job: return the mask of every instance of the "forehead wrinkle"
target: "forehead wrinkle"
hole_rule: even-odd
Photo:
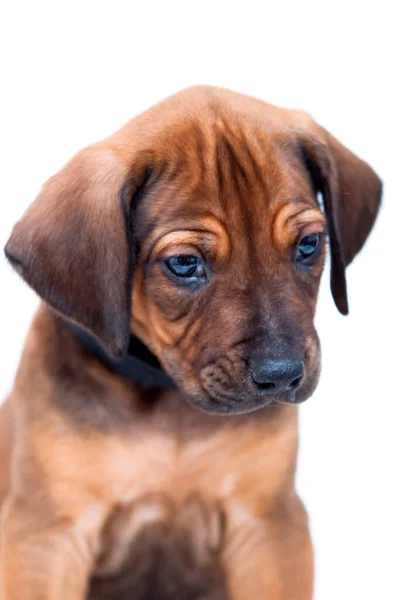
[[[152,244],[148,254],[157,253],[161,253],[168,245],[191,245],[196,247],[201,246],[209,248],[218,256],[223,259],[227,259],[231,252],[231,239],[227,227],[216,216],[210,215],[196,221],[196,227],[189,227],[191,223],[183,222],[181,227],[175,227],[172,231],[168,228],[158,234],[156,239]]]
[[[325,219],[323,214],[317,208],[312,206],[304,200],[287,203],[277,211],[272,222],[272,230],[275,241],[278,244],[287,239],[287,235],[293,235],[298,231],[299,227],[311,224],[319,225],[325,230]]]
[[[267,234],[273,208],[279,197],[284,186],[282,182],[282,170],[272,145],[265,149],[264,155],[265,169],[263,175],[256,180],[249,194],[242,189],[238,190],[239,203],[241,208],[241,235],[235,238],[241,242],[240,253],[240,265],[243,277],[247,281],[246,273],[252,272],[256,277],[258,271],[261,276],[265,269],[265,261],[270,243]],[[249,294],[254,286],[247,285]]]
[[[259,176],[262,171],[260,161],[256,158],[263,157],[264,153],[257,142],[254,132],[249,130],[248,126],[245,132],[246,123],[233,119],[227,120],[223,114],[220,119],[220,123],[216,133],[221,152],[221,156],[217,157],[217,164],[220,164],[222,158],[226,159],[226,167],[230,168],[225,170],[225,175],[228,185],[232,182],[238,188],[242,186],[249,191],[256,185],[263,187],[265,184],[265,179]],[[218,170],[223,173],[222,164]]]
[[[252,138],[237,122],[221,119],[221,125],[217,133],[218,139],[217,144],[220,149],[220,153],[217,157],[217,161],[220,185],[224,187],[220,191],[220,197],[225,198],[225,212],[235,239],[241,241],[241,263],[247,262],[246,257],[250,258],[255,252],[256,241],[253,236],[254,224],[257,220],[254,209],[257,197],[265,198],[267,194],[266,190],[268,182],[264,177],[260,177],[261,167],[255,156],[250,150]]]
[[[152,247],[152,253],[160,253],[167,247],[173,245],[177,246],[182,245],[188,245],[197,246],[199,242],[199,233],[192,230],[176,230],[174,231],[170,231],[158,237],[157,241]]]
[[[294,221],[297,221],[296,225],[304,225],[314,223],[320,223],[325,227],[325,217],[321,211],[314,207],[307,207],[309,208],[302,209],[291,215],[285,220],[287,225],[293,224]]]
[[[199,188],[204,187],[204,182],[210,184],[213,167],[213,127],[214,123],[206,113],[200,115],[191,115],[177,123],[170,124],[169,134],[164,137],[164,141],[160,151],[163,155],[163,159],[167,166],[166,171],[170,181],[176,183],[181,188],[180,193],[194,192]],[[171,165],[176,164],[175,168]]]
[[[159,169],[162,173],[163,185],[157,190],[164,194],[175,195],[189,199],[194,193],[206,176],[209,170],[209,142],[205,125],[197,119],[183,120],[178,126],[171,124],[171,129],[163,144],[158,147],[156,161],[159,165]]]
[[[281,218],[285,217],[287,212],[289,214],[286,218],[286,223],[289,223],[303,213],[309,211],[307,210],[311,210],[309,205],[303,201],[299,201],[294,205],[302,207],[300,208],[294,212],[293,213],[292,208],[294,208],[292,204],[287,204],[284,209],[281,210],[286,214]]]
[[[162,183],[157,191],[165,206],[177,204],[175,198],[180,199],[178,213],[190,210],[192,214],[201,208],[195,200],[200,198],[203,202],[211,202],[214,212],[222,216],[234,213],[238,204],[243,204],[239,209],[243,217],[243,211],[249,201],[249,196],[254,194],[256,186],[262,190],[261,196],[266,196],[268,184],[276,179],[272,172],[270,178],[264,177],[264,170],[271,170],[271,163],[276,162],[275,153],[271,152],[272,146],[266,142],[274,141],[267,138],[258,139],[255,131],[245,131],[249,124],[238,122],[236,118],[228,122],[220,114],[209,120],[187,123],[185,127],[175,132],[173,149],[165,159],[166,163],[164,185]],[[214,148],[214,152],[209,152],[210,148]]]
[[[244,128],[242,127],[238,127],[238,133],[241,145],[241,148],[246,152],[247,163],[252,171],[255,182],[259,185],[261,189],[265,189],[268,184],[266,175],[268,163],[267,157],[271,152],[271,146],[272,140],[265,137],[260,130],[255,129],[245,133]]]

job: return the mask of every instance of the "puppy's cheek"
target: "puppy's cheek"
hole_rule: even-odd
[[[304,379],[296,394],[296,402],[300,403],[305,401],[312,396],[316,389],[318,384],[321,370],[321,361],[320,344],[318,336],[315,334],[309,337],[306,342],[305,362],[306,370]]]
[[[319,380],[319,370],[318,373],[314,373],[305,381],[303,386],[299,388],[296,394],[295,401],[296,405],[302,403],[308,400],[314,393],[317,387]]]
[[[176,350],[167,350],[161,358],[162,365],[171,378],[173,379],[181,390],[187,394],[196,396],[202,393],[202,388],[201,383],[197,373],[187,356],[185,356]]]

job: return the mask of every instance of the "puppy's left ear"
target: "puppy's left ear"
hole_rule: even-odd
[[[382,182],[369,165],[356,156],[325,130],[313,123],[313,133],[301,139],[303,159],[310,173],[316,190],[322,193],[329,231],[331,258],[331,289],[336,306],[342,314],[348,314],[348,306],[345,269],[363,246],[374,224],[381,202]]]
[[[80,152],[58,173],[46,183],[38,197],[15,227],[5,249],[5,253],[12,265],[24,279],[54,310],[88,330],[98,338],[111,356],[118,357],[125,355],[130,337],[131,299],[131,287],[134,256],[130,238],[132,230],[130,201],[136,193],[144,184],[145,170],[135,163],[137,173],[133,176],[131,167],[123,162],[117,151],[96,144]],[[124,197],[123,188],[128,190]]]

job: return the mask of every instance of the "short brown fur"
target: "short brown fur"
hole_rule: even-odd
[[[12,396],[0,412],[1,444],[0,500],[6,496],[2,513],[1,600],[163,599],[171,598],[311,600],[313,583],[313,558],[306,514],[294,486],[298,440],[297,403],[306,400],[316,388],[319,372],[319,344],[313,321],[325,252],[324,244],[309,269],[296,267],[293,256],[300,238],[314,234],[329,235],[332,252],[332,290],[339,310],[348,312],[344,269],[362,246],[375,220],[382,186],[373,171],[303,113],[283,109],[225,90],[202,87],[183,91],[139,116],[105,141],[85,149],[43,187],[43,191],[16,226],[5,250],[11,263],[44,300],[29,333]],[[74,321],[97,336],[111,355],[124,356],[131,333],[136,334],[155,354],[179,387],[167,391],[140,385],[112,373],[86,351],[72,333],[65,319]],[[301,355],[305,373],[295,391],[284,390],[272,396],[253,384],[252,365]],[[179,254],[203,256],[208,282],[199,289],[182,289],[166,270],[165,258]],[[326,211],[322,212],[315,197],[321,191]],[[11,484],[8,479],[12,443],[13,452]]]

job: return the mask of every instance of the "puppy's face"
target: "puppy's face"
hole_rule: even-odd
[[[15,229],[5,252],[29,284],[55,309],[95,333],[112,355],[124,355],[132,331],[148,345],[193,405],[208,412],[231,414],[252,411],[271,403],[299,403],[310,397],[317,383],[320,361],[318,338],[312,324],[328,236],[331,245],[332,291],[339,310],[348,312],[344,270],[364,242],[374,222],[380,199],[380,182],[372,170],[302,113],[279,109],[253,99],[213,88],[195,88],[173,97],[140,116],[104,142],[81,152],[46,187]],[[324,212],[316,199],[321,191]]]
[[[312,323],[325,251],[326,227],[325,218],[317,203],[315,191],[304,166],[294,152],[272,139],[261,139],[239,122],[235,128],[220,123],[206,130],[190,126],[169,139],[172,157],[158,181],[148,183],[148,190],[136,207],[136,237],[139,250],[138,263],[133,289],[132,324],[134,330],[153,349],[168,372],[178,383],[191,403],[206,411],[221,413],[238,413],[254,410],[272,402],[302,402],[311,395],[317,383],[320,362],[318,339]]]

